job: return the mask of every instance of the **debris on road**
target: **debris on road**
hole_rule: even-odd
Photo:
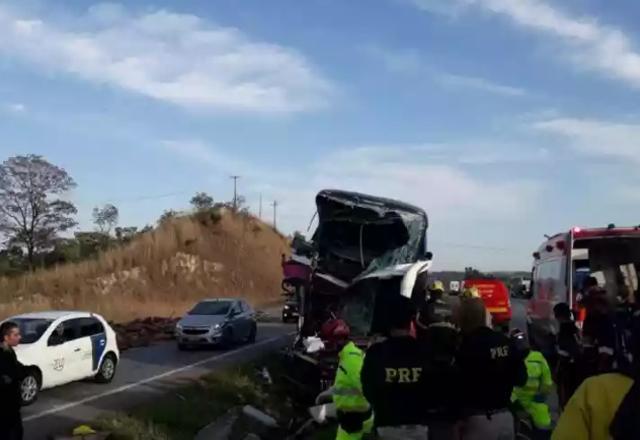
[[[175,327],[178,318],[148,317],[149,318],[139,319],[123,324],[111,324],[117,334],[118,346],[121,351],[136,347],[147,346],[155,342],[174,339]]]

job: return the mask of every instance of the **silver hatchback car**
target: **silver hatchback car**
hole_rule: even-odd
[[[176,337],[179,349],[184,350],[192,346],[205,345],[218,345],[228,347],[236,343],[245,342],[251,343],[255,342],[257,334],[257,324],[254,311],[243,299],[222,298],[203,300],[195,305],[176,325]]]

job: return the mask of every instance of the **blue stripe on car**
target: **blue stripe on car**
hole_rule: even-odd
[[[95,371],[98,369],[101,358],[105,351],[107,341],[105,333],[101,333],[96,335],[91,336],[92,352],[93,356],[92,357],[93,364],[92,365],[92,370]]]

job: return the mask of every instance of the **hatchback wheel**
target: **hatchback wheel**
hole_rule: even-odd
[[[23,379],[20,386],[20,392],[22,404],[23,406],[27,406],[35,402],[38,396],[39,391],[40,387],[40,376],[38,371],[34,369],[29,369],[26,375]]]
[[[234,333],[232,329],[227,327],[223,333],[221,340],[221,346],[226,349],[234,347],[233,346],[235,341],[234,340]]]
[[[257,324],[253,323],[255,324],[253,324],[248,337],[247,340],[248,343],[254,343],[256,342],[257,334]]]
[[[104,358],[95,379],[99,383],[110,383],[113,379],[115,375],[116,369],[116,360],[114,354],[108,353]]]

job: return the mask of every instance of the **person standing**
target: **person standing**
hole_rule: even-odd
[[[459,378],[455,359],[459,343],[459,331],[453,321],[453,309],[451,303],[446,300],[443,286],[441,282],[435,281],[429,289],[429,298],[417,317],[416,321],[418,341],[425,359],[425,370],[423,374],[425,380],[426,394],[426,414],[430,440],[445,440],[453,438],[458,417],[458,398],[457,394]]]
[[[640,401],[640,313],[635,311],[630,331],[631,335],[630,348],[632,356],[632,363],[623,371],[603,374],[588,378],[581,384],[569,401],[559,419],[552,436],[552,440],[572,440],[577,439],[600,440],[636,440],[640,438],[640,419],[639,415]]]
[[[426,391],[424,387],[424,360],[417,340],[411,336],[411,325],[415,315],[413,306],[408,299],[398,297],[389,308],[389,326],[387,338],[372,345],[367,351],[362,369],[361,378],[364,395],[372,407],[374,415],[374,424],[379,440],[427,440],[427,428],[425,424]]]
[[[513,416],[510,411],[511,397],[514,387],[526,385],[528,377],[523,355],[517,351],[507,336],[490,328],[490,317],[481,298],[467,298],[461,302],[460,315],[460,323],[462,334],[462,341],[457,358],[461,379],[463,412],[464,418],[460,427],[460,440],[509,440],[515,437]]]
[[[339,426],[337,431],[336,440],[361,440],[365,434],[372,430],[372,415],[371,408],[364,396],[360,379],[364,356],[364,352],[350,340],[350,330],[347,324],[341,320],[334,320],[326,324],[325,331],[332,340],[339,351],[338,356],[339,361],[334,384],[332,390],[333,401],[336,407]]]
[[[556,368],[556,375],[558,399],[561,410],[565,406],[568,401],[580,384],[582,379],[581,373],[578,368],[580,361],[580,355],[581,351],[579,330],[572,318],[572,314],[569,306],[565,303],[559,303],[553,308],[554,315],[559,327],[556,343],[556,351],[558,358],[558,362]]]
[[[551,432],[551,416],[547,400],[553,386],[553,382],[549,365],[541,352],[532,348],[526,335],[521,330],[515,329],[511,333],[513,344],[520,355],[525,357],[525,362],[528,378],[526,384],[521,387],[515,387],[512,396],[512,401],[524,411],[533,424],[535,439],[548,439]]]
[[[21,341],[20,329],[16,323],[8,321],[0,325],[0,403],[0,438],[4,440],[22,440],[23,436],[23,428],[21,414],[21,402],[20,385],[24,375],[24,367],[17,359],[14,349]]]
[[[583,352],[581,369],[584,377],[588,377],[612,371],[615,366],[617,341],[614,309],[604,289],[591,288],[586,299],[586,317],[582,328],[583,346]]]

